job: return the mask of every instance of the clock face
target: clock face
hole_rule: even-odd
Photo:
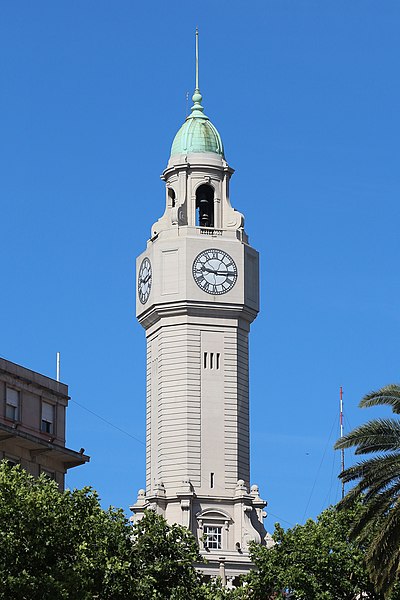
[[[146,256],[142,262],[139,270],[138,281],[138,293],[140,301],[143,305],[146,303],[149,297],[151,289],[152,283],[152,269],[150,261]]]
[[[235,285],[237,278],[237,267],[232,257],[222,250],[216,249],[207,249],[199,254],[196,258],[193,263],[192,271],[194,279],[198,286],[207,293],[214,295],[218,295],[226,293]]]

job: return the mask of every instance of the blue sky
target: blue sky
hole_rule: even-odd
[[[104,505],[129,506],[144,483],[145,387],[145,334],[134,318],[135,258],[144,248],[152,223],[163,213],[164,189],[159,177],[167,162],[171,143],[186,114],[186,93],[194,88],[194,29],[200,29],[200,83],[206,112],[221,133],[229,163],[236,169],[231,188],[232,205],[246,215],[246,230],[261,256],[261,312],[251,331],[251,430],[252,478],[269,504],[268,529],[278,520],[285,526],[313,517],[339,497],[339,457],[331,448],[339,433],[339,386],[344,387],[346,429],[389,411],[356,408],[364,392],[399,380],[399,216],[400,4],[396,1],[287,0],[190,4],[182,2],[38,1],[3,2],[0,10],[1,234],[0,356],[54,377],[57,350],[61,352],[62,380],[69,384],[68,445],[91,454],[91,464],[71,471],[66,481],[70,487],[90,484],[99,491]]]

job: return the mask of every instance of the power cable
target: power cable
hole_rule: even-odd
[[[272,516],[276,518],[281,522],[281,521],[286,523],[292,527],[293,527],[296,525],[284,519],[273,513],[269,511],[268,512],[268,516]]]
[[[335,450],[333,450],[332,457],[332,463],[329,490],[324,500],[323,507],[322,505],[321,512],[325,509],[327,504],[330,503],[331,495],[333,484],[334,475],[336,458],[337,454],[336,454]],[[334,503],[338,502],[337,501],[337,490],[335,493],[334,499]],[[338,437],[340,437],[340,421],[339,424],[339,428]],[[340,482],[339,477],[336,477],[338,484],[338,486]],[[340,471],[340,464],[339,466],[339,473]]]
[[[315,487],[318,476],[322,466],[323,461],[324,461],[328,445],[332,436],[333,429],[335,425],[336,421],[336,417],[335,416],[331,429],[328,440],[327,440],[323,454],[313,483],[309,498],[304,511],[302,519],[304,521],[305,516],[309,506]]]
[[[118,426],[115,425],[111,422],[100,415],[71,398],[71,401],[78,405],[81,408],[85,410],[115,429],[121,432],[144,446],[147,445],[143,441]]]
[[[99,419],[115,429],[133,439],[144,446],[147,445],[143,441],[121,428],[92,410],[75,400],[71,398],[70,400],[81,408]],[[268,514],[277,518],[281,521],[293,527],[293,523],[288,521],[269,511],[268,510]],[[216,485],[214,489],[218,490],[218,488],[221,492],[225,492],[225,489],[220,486],[221,485]],[[204,483],[208,484],[208,479],[201,477],[200,479]]]

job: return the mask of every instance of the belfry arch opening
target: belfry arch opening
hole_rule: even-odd
[[[174,208],[175,206],[176,200],[176,196],[174,191],[172,188],[168,188],[168,203],[169,207]]]
[[[196,226],[205,227],[214,227],[214,189],[210,185],[204,184],[200,185],[196,191]]]

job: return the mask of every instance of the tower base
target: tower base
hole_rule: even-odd
[[[213,578],[220,577],[222,583],[228,587],[238,586],[240,576],[246,574],[254,568],[249,553],[249,542],[255,542],[268,547],[274,543],[264,527],[263,520],[266,515],[264,509],[267,503],[260,498],[258,485],[253,485],[249,494],[243,480],[238,480],[233,496],[198,495],[188,479],[173,494],[168,496],[162,482],[147,496],[145,490],[139,490],[137,501],[130,509],[134,513],[130,520],[134,522],[142,518],[145,510],[152,510],[161,515],[170,523],[174,523],[187,527],[193,534],[198,542],[201,556],[205,558],[205,563],[196,564],[196,568],[205,575]]]

